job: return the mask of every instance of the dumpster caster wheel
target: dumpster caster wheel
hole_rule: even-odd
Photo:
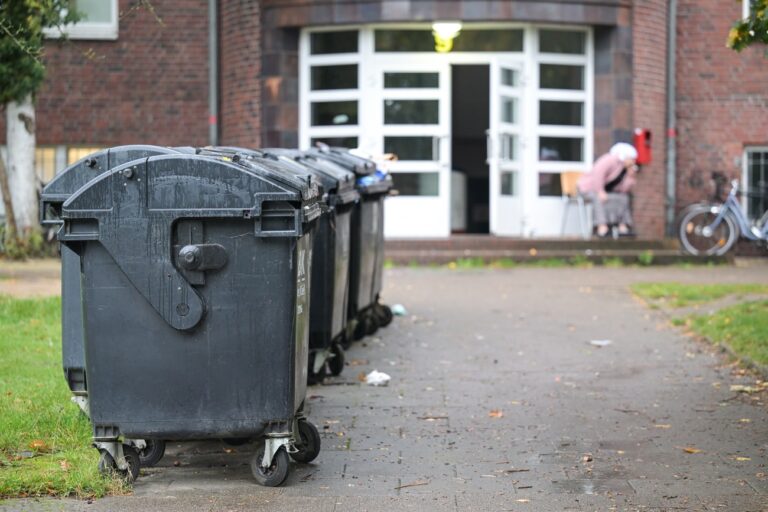
[[[105,450],[100,451],[100,456],[98,464],[98,469],[101,474],[108,475],[115,475],[130,483],[134,482],[138,478],[140,467],[140,460],[138,452],[131,446],[127,445],[122,446],[124,456],[129,467],[125,470],[118,469],[116,462],[110,453]]]
[[[353,336],[354,341],[358,341],[365,337],[367,329],[366,324],[364,319],[359,319],[356,324],[354,331]]]
[[[298,429],[300,437],[300,445],[298,442],[296,445],[297,452],[289,454],[294,461],[301,463],[308,463],[314,460],[319,454],[321,446],[321,441],[319,433],[315,425],[305,420],[298,420]]]
[[[251,461],[251,469],[254,477],[258,484],[268,487],[275,487],[281,485],[287,478],[290,464],[289,457],[285,449],[281,447],[275,454],[270,467],[263,467],[261,466],[265,451],[265,447],[262,442],[260,447],[256,452]]]
[[[226,438],[222,439],[223,442],[228,445],[234,447],[243,445],[249,442],[251,438],[243,437],[240,437],[236,438]]]
[[[339,342],[340,346],[345,350],[347,350],[351,347],[353,339],[352,336],[346,334],[341,337],[341,338]]]
[[[373,335],[378,330],[379,326],[375,313],[372,312],[365,316],[364,322],[365,328],[365,333],[368,335]]]
[[[332,357],[328,361],[328,365],[331,375],[336,376],[340,375],[344,368],[345,359],[344,351],[339,343],[334,343],[331,348],[332,352]]]
[[[138,452],[140,463],[142,467],[151,467],[157,464],[161,460],[164,455],[165,449],[165,441],[157,439],[145,439],[146,447]]]
[[[382,304],[376,304],[374,307],[374,314],[377,320],[380,327],[386,327],[392,322],[393,318],[393,314],[391,309],[389,306]]]

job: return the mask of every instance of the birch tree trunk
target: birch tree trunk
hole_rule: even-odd
[[[11,102],[6,105],[7,149],[7,172],[13,210],[19,235],[23,237],[38,226],[38,179],[36,175],[34,162],[36,141],[35,136],[35,115],[31,94],[20,102]]]

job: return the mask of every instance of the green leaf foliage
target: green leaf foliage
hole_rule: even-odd
[[[21,100],[37,91],[45,77],[45,67],[42,59],[43,55],[44,29],[58,27],[78,21],[80,17],[74,6],[74,0],[0,0],[0,104]]]
[[[755,43],[768,44],[768,0],[750,0],[750,15],[745,19],[737,21],[729,31],[727,42],[727,46],[735,50],[740,51]]]

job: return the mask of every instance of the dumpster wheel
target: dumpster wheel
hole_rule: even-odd
[[[156,439],[145,439],[146,447],[143,449],[138,451],[140,463],[142,467],[151,467],[157,464],[162,458],[164,456],[166,445],[164,440]]]
[[[263,441],[251,460],[251,467],[252,473],[257,483],[263,486],[270,487],[280,486],[287,478],[290,464],[289,457],[285,447],[280,447],[274,455],[271,465],[267,467],[262,466],[265,450],[265,445]]]
[[[382,304],[378,303],[373,306],[373,313],[380,327],[386,327],[392,322],[393,318],[393,314],[391,309],[389,306]]]
[[[122,447],[123,455],[129,468],[122,470],[119,469],[115,460],[111,454],[106,450],[100,450],[100,455],[98,465],[98,469],[101,474],[108,475],[115,475],[130,483],[136,480],[139,476],[140,464],[140,460],[138,452],[132,446],[123,444]]]
[[[334,377],[340,375],[344,368],[345,362],[345,358],[344,351],[342,347],[339,343],[333,343],[331,349],[332,353],[332,357],[328,361],[328,365],[330,372]]]
[[[312,461],[319,455],[321,446],[321,441],[319,433],[315,425],[304,419],[299,419],[297,426],[300,438],[300,443],[296,443],[295,447],[297,451],[290,454],[294,461],[301,463],[308,463]]]

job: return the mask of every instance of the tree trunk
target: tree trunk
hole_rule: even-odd
[[[16,239],[17,227],[13,207],[7,171],[6,170],[5,160],[0,154],[0,194],[2,197],[5,213],[6,237]],[[0,240],[0,244],[1,246],[4,240]]]
[[[12,212],[15,216],[17,232],[23,236],[39,225],[38,216],[38,179],[36,175],[34,162],[36,141],[35,140],[35,115],[31,94],[20,102],[11,102],[6,105],[7,149],[7,171],[12,207]]]

